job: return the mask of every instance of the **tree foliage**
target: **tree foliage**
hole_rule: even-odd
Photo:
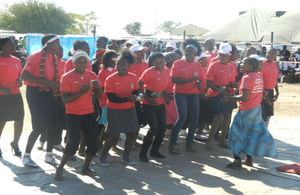
[[[84,15],[74,14],[70,14],[71,18],[75,21],[75,24],[67,29],[67,34],[84,34],[89,35],[91,34],[94,27],[94,26],[98,27],[99,25],[96,24],[97,17],[96,16],[95,12],[91,12]]]
[[[19,33],[44,33],[65,34],[67,29],[71,28],[75,21],[71,16],[71,15],[66,13],[62,8],[54,6],[56,4],[50,3],[40,2],[36,0],[30,0],[28,1],[14,4],[4,11],[0,13],[0,28],[8,30],[13,30]]]
[[[163,23],[159,25],[159,29],[163,31],[163,32],[170,33],[180,25],[182,23],[178,22],[179,23],[172,21],[167,21],[163,22]]]
[[[141,34],[141,23],[139,22],[133,22],[129,24],[128,24],[124,27],[124,31],[125,29],[127,33],[133,36],[136,36]]]

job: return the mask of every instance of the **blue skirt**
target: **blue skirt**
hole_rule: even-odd
[[[102,113],[99,121],[99,125],[107,125],[107,106],[103,106],[102,109]]]
[[[277,158],[277,150],[273,139],[267,128],[262,116],[261,106],[248,110],[244,111],[240,111],[235,115],[234,120],[230,128],[228,139],[228,144],[231,149],[233,153],[236,157],[240,157],[241,152],[243,152],[249,156],[263,156]]]

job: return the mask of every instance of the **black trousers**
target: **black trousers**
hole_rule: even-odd
[[[145,116],[146,119],[150,127],[149,131],[148,131],[146,136],[144,138],[144,144],[149,144],[149,145],[153,142],[151,150],[153,152],[157,152],[163,140],[165,134],[166,126],[166,113],[164,104],[155,106],[143,104],[142,106]],[[154,137],[154,142],[153,140]]]
[[[26,97],[31,115],[32,125],[33,130],[30,134],[28,139],[26,148],[25,152],[30,153],[39,135],[43,133],[46,135],[47,147],[47,152],[51,152],[55,143],[57,137],[58,127],[56,116],[57,118],[57,103],[53,96],[51,91],[48,92],[44,91],[39,91],[39,87],[27,86],[26,93]]]
[[[64,151],[64,154],[70,155],[74,155],[78,149],[78,147],[80,140],[81,133],[81,130],[85,140],[87,148],[85,152],[88,155],[94,155],[98,152],[99,133],[95,114],[93,113],[94,114],[82,115],[78,115],[66,114],[66,120],[67,124],[68,134],[69,135],[67,145]]]

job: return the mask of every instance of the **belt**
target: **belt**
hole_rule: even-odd
[[[146,95],[152,98],[158,98],[163,96],[163,92],[157,92],[149,90],[146,89],[145,92]]]

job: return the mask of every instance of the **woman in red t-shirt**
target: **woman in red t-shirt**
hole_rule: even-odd
[[[2,38],[0,41],[0,137],[7,121],[14,121],[14,140],[10,144],[16,156],[21,156],[21,152],[18,145],[19,140],[22,132],[23,126],[24,113],[24,109],[22,97],[20,93],[19,87],[23,86],[20,77],[22,70],[21,63],[19,59],[11,55],[11,54],[16,52],[16,47],[12,39],[8,38]],[[2,157],[2,152],[0,148],[0,157]]]
[[[57,139],[57,131],[58,127],[57,114],[57,107],[60,94],[59,89],[60,85],[59,80],[60,70],[58,60],[54,53],[60,48],[60,39],[55,35],[43,35],[42,41],[43,49],[29,56],[22,73],[22,78],[27,86],[26,91],[26,97],[31,115],[33,131],[29,135],[23,159],[23,164],[26,166],[35,168],[39,166],[31,159],[30,154],[35,143],[39,135],[45,130],[47,137],[47,147],[46,151],[45,162],[54,166],[56,165],[55,159],[52,153],[53,147]]]
[[[99,157],[100,166],[108,166],[106,161],[107,155],[111,147],[116,144],[119,139],[120,133],[126,133],[126,137],[124,151],[123,155],[122,162],[129,165],[134,165],[136,162],[131,161],[129,157],[130,152],[135,141],[139,128],[135,106],[135,102],[139,100],[137,97],[138,93],[138,81],[137,77],[133,74],[128,72],[129,67],[133,64],[135,59],[131,52],[124,50],[118,58],[116,64],[117,72],[112,74],[106,79],[105,84],[104,91],[107,95],[108,99],[107,106],[107,117],[108,125],[106,131],[109,135],[108,139],[106,140],[101,153]]]
[[[231,114],[234,107],[234,102],[230,101],[221,101],[221,97],[225,95],[231,95],[230,90],[234,87],[235,79],[236,74],[232,64],[231,63],[232,45],[225,43],[220,46],[218,53],[219,53],[219,59],[209,66],[206,75],[206,83],[208,88],[207,93],[213,112],[213,118],[212,122],[211,129],[209,136],[206,142],[206,149],[211,148],[211,141],[215,134],[221,129],[222,132],[221,137],[219,144],[222,147],[227,147],[226,138],[228,130],[228,121],[230,121]]]
[[[61,161],[59,167],[56,169],[55,180],[62,180],[63,167],[68,161],[77,151],[80,139],[80,133],[81,131],[86,142],[87,148],[85,152],[85,158],[81,173],[85,175],[93,176],[97,174],[88,167],[93,157],[98,152],[98,136],[99,136],[95,113],[92,100],[92,93],[94,93],[97,98],[100,98],[102,94],[101,88],[97,80],[97,75],[93,72],[86,69],[88,62],[88,53],[79,50],[74,53],[72,60],[76,68],[64,74],[61,80],[61,86],[60,90],[62,94],[62,98],[65,104],[66,109],[66,113],[69,135],[67,144]]]
[[[98,75],[98,79],[100,83],[101,88],[104,90],[105,81],[109,75],[110,75],[116,72],[115,65],[118,54],[114,51],[110,50],[110,51],[105,52],[102,59],[102,65]],[[107,126],[107,105],[106,107],[107,101],[107,95],[104,93],[99,101],[99,104],[102,110],[101,115],[99,122],[100,128],[101,128],[100,137],[100,146],[102,146],[102,144],[106,136],[104,131],[106,126]]]
[[[198,52],[198,47],[192,44],[190,44],[185,47],[185,58],[174,62],[171,71],[172,82],[175,84],[175,100],[176,106],[178,113],[178,118],[174,126],[171,136],[169,150],[170,154],[180,154],[180,152],[176,145],[177,144],[178,134],[180,130],[183,126],[186,120],[188,114],[189,118],[189,131],[186,140],[186,148],[188,152],[194,152],[196,151],[193,145],[194,133],[196,128],[197,128],[199,116],[199,94],[201,87],[202,89],[201,83],[203,79],[202,67],[198,62],[194,62],[195,57]]]
[[[144,89],[144,100],[140,103],[142,103],[142,108],[144,112],[145,116],[150,128],[147,134],[144,138],[142,147],[141,148],[139,156],[140,160],[144,162],[148,162],[149,160],[147,156],[148,150],[152,144],[150,152],[150,156],[158,158],[165,158],[165,156],[160,153],[159,149],[163,140],[166,127],[166,112],[164,104],[167,103],[167,105],[170,101],[167,97],[167,92],[166,92],[169,82],[169,69],[165,67],[165,63],[163,54],[159,53],[154,53],[151,57],[153,61],[153,66],[145,71],[142,75],[139,80],[139,87]]]
[[[234,162],[229,164],[228,167],[234,168],[238,168],[242,167],[242,164],[240,155],[243,151],[247,156],[246,160],[242,163],[248,166],[253,166],[252,160],[252,156],[259,156],[276,157],[277,155],[276,147],[273,139],[267,128],[265,123],[262,117],[261,103],[263,94],[263,88],[264,82],[263,78],[261,74],[257,72],[259,66],[259,62],[254,58],[249,57],[244,61],[244,65],[243,69],[246,72],[242,79],[240,87],[240,95],[236,96],[227,96],[223,97],[224,101],[226,99],[238,101],[240,102],[239,106],[239,110],[234,119],[229,132],[228,139],[228,144],[232,151],[235,159]]]

